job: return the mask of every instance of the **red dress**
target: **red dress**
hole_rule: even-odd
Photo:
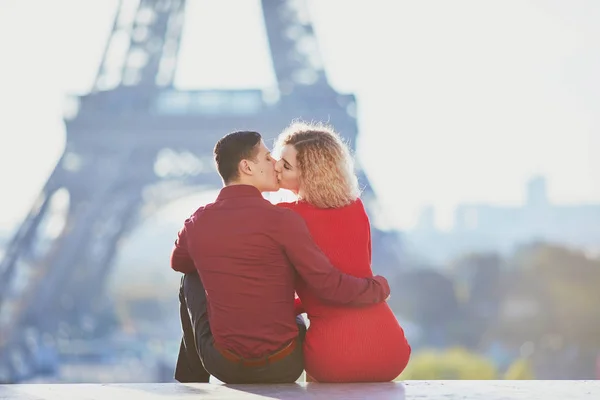
[[[298,297],[296,304],[296,313],[306,312],[310,320],[310,324],[304,344],[305,371],[318,382],[367,382],[390,381],[394,379],[404,370],[410,357],[411,349],[405,337],[404,332],[387,303],[358,308],[342,307],[324,303],[312,294],[302,280],[298,279],[296,290]],[[319,209],[305,202],[277,204],[280,206],[292,209],[303,217],[315,242],[334,265],[343,272],[359,277],[372,276],[370,224],[361,199],[359,199],[350,205],[336,209]]]

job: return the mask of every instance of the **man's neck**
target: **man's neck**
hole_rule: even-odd
[[[256,189],[260,191],[260,188],[259,188],[255,185],[251,183],[242,181],[234,181],[236,182],[231,182],[225,185],[225,187],[237,186],[241,185],[252,186],[256,188]]]

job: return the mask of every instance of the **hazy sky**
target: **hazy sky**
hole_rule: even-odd
[[[354,91],[358,97],[360,135],[358,155],[393,222],[400,227],[411,227],[424,204],[436,205],[441,226],[450,226],[453,208],[460,202],[520,203],[523,197],[523,185],[532,174],[548,175],[552,200],[558,202],[600,202],[600,38],[600,3],[596,0],[483,1],[317,0],[309,2],[330,82],[340,91]],[[62,98],[68,92],[85,92],[93,78],[112,20],[117,0],[1,0],[0,9],[0,185],[3,195],[0,210],[0,229],[10,229],[24,216],[63,150],[65,135],[61,117]],[[180,88],[215,87],[264,87],[274,83],[257,0],[189,1],[177,84]]]

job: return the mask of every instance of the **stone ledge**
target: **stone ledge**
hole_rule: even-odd
[[[600,381],[408,381],[403,382],[364,384],[328,384],[308,383],[281,385],[244,385],[164,383],[160,384],[28,384],[0,385],[0,400],[55,400],[78,399],[94,400],[99,399],[159,399],[163,400],[186,399],[373,399],[412,399],[513,400],[554,399],[600,399]]]

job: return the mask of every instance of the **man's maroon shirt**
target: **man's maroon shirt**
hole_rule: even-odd
[[[222,189],[216,201],[198,209],[185,223],[178,235],[171,257],[171,267],[176,271],[187,273],[197,270],[204,285],[208,301],[208,316],[215,343],[247,358],[261,357],[276,351],[299,334],[295,320],[294,303],[296,274],[299,274],[317,296],[332,303],[360,306],[383,302],[391,292],[384,277],[358,278],[343,274],[333,266],[313,241],[303,219],[292,210],[275,206],[262,197],[258,189],[247,185],[232,185]]]

